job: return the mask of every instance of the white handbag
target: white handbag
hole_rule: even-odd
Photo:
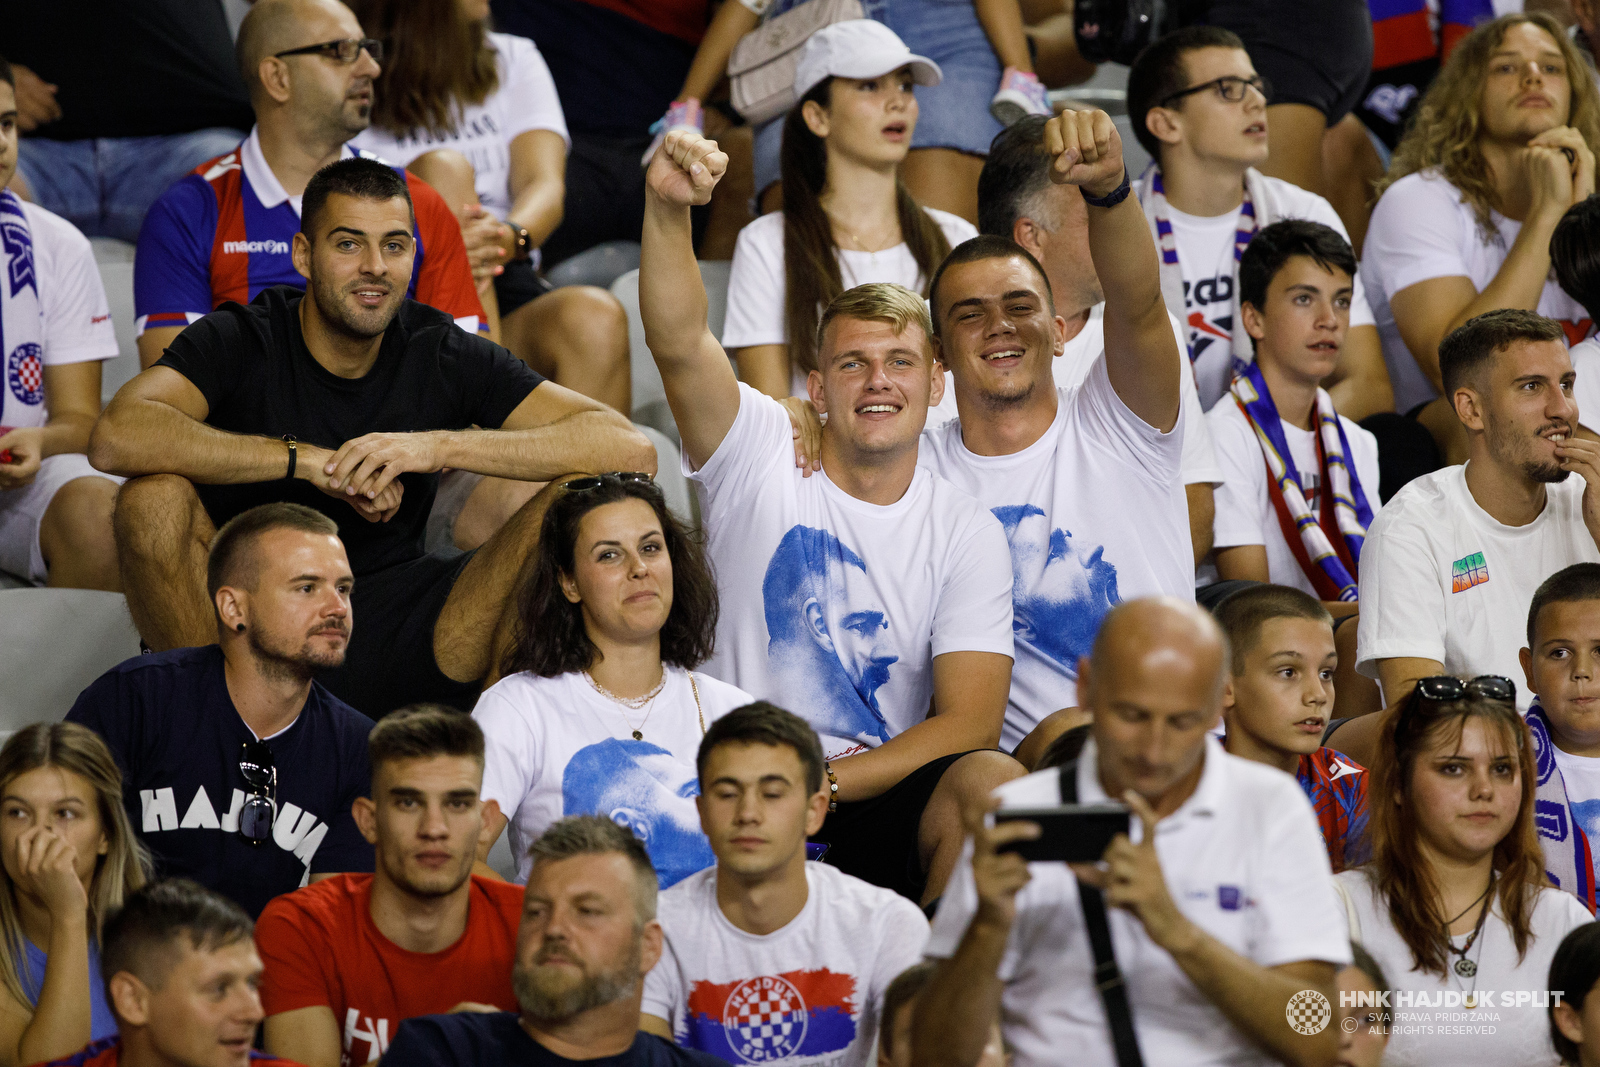
[[[785,114],[796,102],[793,83],[802,48],[814,32],[834,23],[865,17],[860,0],[808,0],[794,8],[762,24],[741,39],[731,53],[728,65],[731,101],[736,110],[753,126]]]

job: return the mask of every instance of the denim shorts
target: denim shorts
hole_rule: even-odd
[[[940,86],[915,86],[919,114],[911,148],[948,148],[986,157],[990,144],[1003,127],[987,110],[1001,80],[1002,68],[977,18],[972,0],[867,0],[862,4],[867,14],[891,27],[914,53],[936,61],[944,74]],[[754,172],[756,197],[779,178],[783,117],[778,117],[755,129]]]
[[[221,127],[165,136],[58,141],[39,137],[25,137],[19,142],[18,169],[35,203],[67,219],[88,236],[104,236],[135,243],[145,214],[166,189],[202,163],[235,149],[245,138],[245,132]]]

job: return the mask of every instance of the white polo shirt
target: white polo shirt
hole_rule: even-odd
[[[1156,827],[1156,848],[1171,896],[1184,915],[1232,950],[1267,968],[1308,959],[1345,965],[1352,959],[1325,849],[1310,803],[1291,775],[1228,754],[1208,736],[1202,777],[1192,797]],[[1093,958],[1079,902],[1077,881],[1064,863],[1029,863],[1032,880],[1017,894],[1017,914],[998,973],[1004,984],[1001,1026],[1017,1067],[1059,1066],[1068,1048],[1075,1067],[1115,1067],[1116,1060],[1101,999],[1093,981]],[[1231,1023],[1128,912],[1111,907],[1108,916],[1116,958],[1126,982],[1139,1043],[1146,1064],[1265,1065],[1275,1062]],[[936,913],[927,956],[952,957],[977,907],[970,841]],[[1013,781],[996,790],[1004,809],[1059,804],[1059,773],[1053,767]],[[1083,804],[1107,801],[1096,771],[1096,746],[1088,740],[1078,765],[1078,796]]]

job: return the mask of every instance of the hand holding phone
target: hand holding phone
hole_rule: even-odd
[[[1014,821],[1027,821],[1040,826],[1040,835],[1035,839],[1014,841],[1000,846],[999,851],[1014,851],[1030,862],[1055,861],[1073,863],[1099,863],[1115,836],[1129,834],[1130,812],[1126,805],[1117,803],[1057,805],[1052,807],[1003,809],[995,813],[996,824]]]

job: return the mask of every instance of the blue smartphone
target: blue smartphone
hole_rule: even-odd
[[[807,841],[806,846],[806,857],[808,861],[820,861],[827,852],[829,848],[829,843]]]

